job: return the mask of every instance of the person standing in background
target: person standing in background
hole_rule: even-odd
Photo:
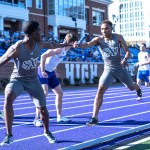
[[[150,77],[150,65],[149,67],[150,61],[150,55],[147,51],[146,53],[146,45],[145,43],[141,43],[140,46],[140,52],[138,54],[138,63],[136,63],[136,67],[138,67],[137,78],[137,83],[139,86],[140,88],[141,86],[142,80],[143,78],[145,82],[145,86],[149,86],[150,84],[149,75]],[[138,97],[137,100],[141,100],[142,98],[143,97]]]

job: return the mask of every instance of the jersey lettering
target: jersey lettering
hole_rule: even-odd
[[[35,69],[37,67],[38,61],[38,57],[36,58],[31,58],[31,60],[25,61],[23,62],[22,67],[23,68],[26,70]]]
[[[109,48],[105,48],[103,49],[104,53],[104,54],[106,57],[115,56],[118,54],[118,47],[107,47]]]

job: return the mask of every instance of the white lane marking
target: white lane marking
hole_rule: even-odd
[[[17,98],[15,101],[15,102],[19,101],[23,101],[26,100],[27,102],[27,100],[31,101],[31,99],[28,95],[28,93],[26,96],[22,95],[18,97]],[[120,97],[124,96],[136,95],[136,92],[135,91],[131,91],[127,90],[125,91],[121,89],[122,90],[118,90],[118,91],[122,91],[124,92],[119,92],[119,94],[126,93],[128,94],[126,95],[118,96]],[[118,92],[112,91],[108,93],[106,91],[105,96],[110,95],[114,95],[118,94]],[[71,93],[70,95],[65,93],[64,91],[64,98],[65,100],[68,96],[72,96],[71,97],[73,96]],[[83,95],[84,94],[80,92],[80,94],[74,94],[75,97],[77,95],[81,95],[81,96],[79,97],[77,98],[81,98],[82,95],[83,96],[86,94]],[[148,92],[150,92],[150,90],[146,90],[148,89],[144,90],[143,94],[144,94]],[[91,95],[91,94],[88,90],[86,93],[87,95]],[[47,99],[51,98],[53,97],[50,96],[48,96]],[[55,99],[55,94],[50,94],[53,96],[54,96],[53,99],[54,97]],[[95,93],[92,93],[94,97],[95,97]],[[3,102],[1,101],[0,101],[1,104]],[[129,95],[129,91],[131,94]],[[106,98],[108,97],[103,97]],[[74,91],[73,93],[75,93]],[[65,97],[66,95],[67,97]],[[53,101],[52,99],[51,101]],[[27,98],[29,99],[26,99]]]
[[[150,137],[149,137],[142,139],[128,144],[126,146],[122,146],[115,149],[113,150],[125,150],[126,149],[137,145],[150,140]]]
[[[135,116],[143,114],[150,113],[150,111],[148,111],[142,112],[144,111],[137,113],[125,116],[117,117],[118,118],[113,118],[99,122],[100,124],[103,123],[116,120],[121,119],[122,119]],[[87,113],[73,114],[75,115],[65,116],[68,117],[74,117],[83,115],[93,113],[91,112],[85,112]],[[13,125],[13,127],[16,127],[24,125],[30,124],[32,123],[26,123],[28,124],[23,123],[20,125]],[[55,118],[53,119],[49,119],[51,122],[51,120],[55,120]],[[0,129],[4,129],[6,127],[4,127],[0,128]],[[3,120],[2,123],[4,122]]]
[[[31,102],[26,103],[28,102],[25,101],[25,103],[21,103],[13,104],[13,106],[25,104],[25,105],[28,104],[29,104],[32,103],[33,105],[33,106],[28,107],[14,108],[14,110],[25,109],[29,108],[27,109],[31,108],[32,109],[34,105],[35,104],[33,104],[32,100],[30,100]],[[64,104],[75,103],[79,102],[80,103],[84,101],[89,101],[91,100],[86,100],[80,101],[82,100],[78,101],[68,102],[64,103],[65,100],[63,100],[63,106]],[[112,98],[129,96],[130,95],[123,95],[119,96],[121,95],[118,96],[104,97],[104,101],[106,99]],[[84,99],[85,98],[90,97],[92,96],[83,96]],[[80,98],[81,100],[82,97],[74,97],[74,99]],[[132,100],[136,98],[131,98],[129,99],[129,97],[127,100]],[[56,100],[47,100],[47,102],[53,101],[53,102]],[[49,104],[46,106],[51,106],[56,104]],[[146,98],[150,97],[150,96],[147,96],[143,97],[143,99]],[[71,98],[65,98],[68,99],[73,99]],[[118,102],[121,100],[117,100]],[[2,105],[0,105],[0,106],[4,106]],[[132,95],[131,93],[130,96]],[[105,104],[104,102],[103,104]]]
[[[136,106],[141,105],[150,104],[150,102],[139,103],[139,102],[136,104],[134,104],[122,106],[111,108],[105,109],[100,111],[102,111],[113,110],[123,108]],[[63,110],[76,109],[80,108],[89,107],[93,106],[93,104],[88,104],[90,105],[75,106],[76,107],[63,108]],[[35,111],[34,113],[30,113],[24,114],[15,115],[15,117],[21,116],[32,115],[30,114],[35,114]],[[49,110],[49,112],[56,111],[55,109],[53,110]],[[21,108],[19,109],[23,109],[25,108]],[[47,106],[49,106],[48,104]],[[33,109],[33,106],[32,107]]]
[[[146,113],[145,111],[144,113]],[[141,112],[140,114],[142,114]],[[42,136],[41,134],[40,136]],[[92,112],[91,111],[91,113],[92,113]],[[81,114],[80,113],[80,115],[81,115]],[[76,115],[75,114],[75,116],[76,116]],[[120,118],[120,117],[119,116],[119,118]],[[111,120],[112,120],[112,119],[111,118]],[[69,128],[69,130],[70,130],[70,129]],[[55,132],[54,131],[54,133],[55,133]]]
[[[105,142],[118,137],[130,134],[136,132],[140,132],[138,131],[144,130],[150,128],[150,123],[143,125],[130,129],[123,131],[117,132],[113,134],[111,134],[98,138],[87,141],[77,144],[66,147],[59,149],[60,150],[74,150],[81,149],[94,145],[99,144],[103,142]]]

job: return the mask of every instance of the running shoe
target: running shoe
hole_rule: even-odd
[[[1,110],[0,113],[0,118],[4,119],[4,114]]]
[[[87,126],[93,126],[98,124],[98,119],[92,118],[91,118],[89,122],[86,123]]]
[[[38,119],[35,119],[33,122],[33,124],[37,127],[42,127],[43,125],[43,124],[42,120]]]
[[[0,145],[2,146],[6,146],[12,143],[13,141],[13,136],[11,135],[6,135],[3,141]]]
[[[137,96],[142,98],[142,92],[140,88],[135,92],[137,92]]]
[[[70,122],[72,120],[65,117],[58,117],[57,120],[57,122]]]
[[[142,97],[138,97],[137,100],[138,101],[142,100]]]
[[[51,132],[47,133],[44,133],[44,136],[47,138],[50,143],[56,143],[57,142],[55,138],[52,134]]]

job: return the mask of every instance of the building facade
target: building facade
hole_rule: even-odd
[[[117,32],[123,35],[126,41],[127,41],[131,44],[138,44],[142,42],[144,42],[148,45],[146,46],[150,46],[150,23],[149,19],[150,11],[149,9],[147,0],[114,0],[112,4],[109,7],[109,16],[110,20],[114,23],[116,32]],[[116,8],[115,10],[113,9]]]
[[[100,24],[102,20],[108,19],[108,5],[111,4],[111,0],[0,0],[0,31],[4,33],[8,36],[12,35],[14,31],[15,32],[18,31],[22,31],[22,25],[24,21],[31,20],[35,20],[39,22],[42,29],[43,34],[48,37],[56,40],[64,38],[65,34],[69,32],[73,32],[77,34],[79,38],[85,34],[85,33],[89,35],[90,40],[93,36],[100,35]]]

